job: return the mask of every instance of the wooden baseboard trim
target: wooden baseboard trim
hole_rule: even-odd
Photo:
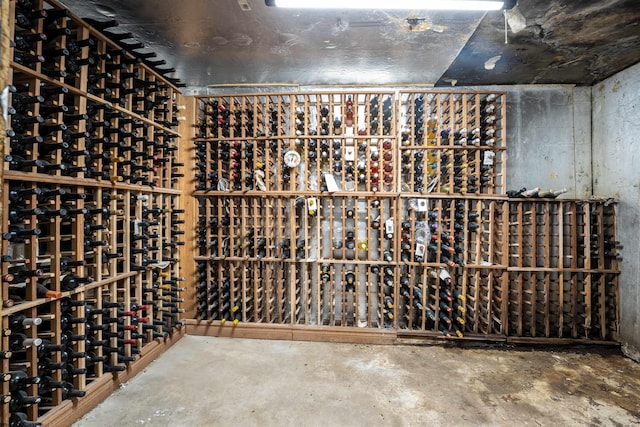
[[[142,351],[141,356],[124,371],[112,374],[105,374],[85,387],[86,397],[66,401],[38,419],[44,427],[67,427],[80,418],[103,401],[112,393],[118,389],[120,385],[131,379],[145,368],[161,354],[173,345],[185,335],[185,327],[173,332],[172,336],[163,341],[157,340],[145,346]]]
[[[376,344],[395,344],[397,340],[397,335],[396,331],[387,330],[367,329],[354,327],[298,326],[294,326],[292,329],[293,340],[304,341],[338,342],[343,343]]]
[[[538,337],[507,337],[507,344],[548,345],[563,346],[571,346],[582,345],[597,346],[620,347],[621,343],[614,341],[600,340],[596,339],[574,338]]]
[[[397,337],[396,331],[367,329],[352,327],[338,327],[302,325],[298,326],[274,324],[242,323],[234,326],[229,321],[223,325],[218,321],[201,321],[189,319],[184,321],[186,328],[186,334],[190,335],[262,339],[333,342],[379,344],[395,344]]]
[[[573,346],[580,345],[607,346],[611,347],[620,346],[618,342],[612,341],[589,339],[531,337],[513,337],[497,334],[466,334],[461,338],[453,337],[449,338],[436,331],[386,330],[381,330],[369,328],[274,324],[260,323],[240,323],[234,326],[231,322],[203,321],[192,319],[184,320],[187,335],[239,338],[312,341],[355,343],[380,344],[419,344],[429,341],[446,344],[460,343],[462,345],[484,344],[509,344]]]
[[[466,334],[461,338],[455,336],[451,337],[445,337],[442,333],[433,331],[421,331],[399,330],[398,333],[398,338],[399,342],[407,344],[428,341],[432,341],[440,343],[467,343],[471,342],[486,343],[506,343],[507,337],[503,335],[493,334]]]
[[[289,326],[286,325],[274,324],[242,323],[234,326],[231,322],[227,322],[223,325],[218,321],[200,321],[191,319],[183,320],[186,327],[186,334],[190,335],[235,338],[270,339],[279,340],[292,340],[292,334]]]

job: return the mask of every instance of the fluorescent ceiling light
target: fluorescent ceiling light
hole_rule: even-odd
[[[284,8],[335,9],[402,9],[447,10],[498,10],[502,9],[504,5],[504,1],[485,1],[463,0],[265,0],[267,6],[274,6]]]

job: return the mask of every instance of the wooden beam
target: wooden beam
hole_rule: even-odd
[[[199,321],[188,319],[185,322],[187,334],[192,335],[244,338],[310,341],[342,342],[380,344],[393,344],[397,335],[393,330],[372,329],[368,328],[323,326],[258,323],[240,323],[233,327],[229,321],[223,325],[218,321]]]

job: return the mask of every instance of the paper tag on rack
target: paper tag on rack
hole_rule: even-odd
[[[345,161],[355,161],[355,147],[353,146],[345,146]]]
[[[423,257],[424,258],[426,247],[424,243],[416,243],[415,250],[415,255],[419,257]]]
[[[428,206],[427,199],[417,199],[416,206],[416,211],[419,212],[427,212],[428,210]]]
[[[431,238],[429,229],[427,225],[424,221],[420,221],[415,223],[415,256],[424,258],[426,248],[426,242],[430,240]]]
[[[484,155],[483,164],[486,165],[490,166],[494,164],[495,152],[491,151],[485,151]]]
[[[137,219],[133,219],[135,220],[132,220],[133,226],[133,234],[135,235],[139,235],[141,232],[140,228],[141,220]]]
[[[332,174],[327,172],[328,173],[324,173],[324,177],[327,187],[329,193],[331,193],[339,191],[340,189],[333,175]]]
[[[394,223],[393,218],[390,218],[385,221],[385,233],[388,235],[393,235],[394,233]]]
[[[429,182],[429,183],[427,187],[427,192],[429,193],[433,191],[436,187],[439,182],[439,175],[435,177]]]
[[[2,108],[2,115],[6,123],[9,119],[9,109],[8,111],[9,103],[9,86],[6,86],[2,91],[0,95],[0,104]]]

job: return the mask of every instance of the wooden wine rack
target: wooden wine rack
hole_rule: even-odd
[[[119,384],[132,376],[183,335],[180,294],[185,284],[179,260],[184,254],[182,180],[180,137],[187,127],[177,120],[185,100],[175,85],[83,20],[69,13],[57,1],[34,0],[30,9],[21,1],[2,1],[3,57],[2,87],[11,85],[9,104],[16,111],[10,111],[3,148],[2,189],[2,231],[9,238],[11,231],[38,229],[40,234],[2,241],[2,329],[6,332],[16,315],[43,319],[42,324],[24,328],[27,338],[41,338],[56,346],[66,344],[65,352],[28,346],[23,350],[14,348],[13,356],[1,359],[2,372],[25,370],[29,377],[41,376],[48,365],[52,381],[70,381],[74,389],[85,391],[85,396],[65,399],[61,387],[53,388],[48,398],[22,408],[29,418],[50,425],[68,425],[101,400]],[[8,425],[11,414],[8,397],[0,407],[0,425]],[[36,383],[23,387],[30,397],[42,394]],[[11,336],[2,335],[1,351],[9,351]],[[11,395],[9,381],[0,384],[2,397]],[[72,274],[90,280],[70,286]],[[37,284],[52,292],[46,298],[37,291]],[[46,40],[32,41],[42,32],[50,34]],[[92,348],[88,338],[105,343]],[[23,269],[34,273],[26,277],[18,277]],[[68,259],[85,262],[63,266]],[[134,310],[136,315],[120,313]]]
[[[604,201],[507,198],[506,193],[506,94],[454,91],[336,92],[244,94],[196,97],[197,107],[194,166],[196,173],[194,197],[197,205],[196,306],[189,312],[188,333],[237,336],[388,342],[391,337],[440,337],[499,341],[615,343],[617,333],[617,263],[615,254],[607,254],[607,241],[615,240],[615,204]],[[285,162],[292,152],[300,156],[300,163],[289,167]],[[331,189],[324,176],[331,174],[337,185]]]
[[[504,94],[489,93],[445,92],[434,91],[426,93],[399,92],[401,121],[400,148],[402,163],[400,190],[404,192],[457,195],[473,195],[485,197],[505,194],[506,160],[506,104]]]
[[[2,1],[3,55],[0,82],[16,88],[9,96],[12,107],[2,151],[6,158],[1,173],[2,243],[2,327],[5,332],[17,314],[44,320],[41,325],[24,328],[25,336],[67,345],[67,351],[40,351],[32,345],[1,361],[3,372],[22,369],[32,378],[46,366],[66,365],[52,371],[52,381],[61,381],[63,369],[71,373],[73,389],[85,391],[87,396],[64,399],[61,388],[54,388],[47,401],[25,406],[28,417],[48,425],[68,425],[186,333],[267,338],[392,343],[401,338],[418,338],[549,343],[572,342],[610,344],[617,340],[618,304],[615,204],[607,200],[507,199],[506,95],[502,92],[355,90],[184,97],[171,81],[85,21],[64,11],[56,0],[33,0],[33,9],[25,17],[17,14],[24,0]],[[1,383],[0,423],[7,425],[10,418],[10,383]],[[136,322],[126,315],[122,327],[112,318],[145,302],[152,302]],[[106,341],[122,353],[101,350],[75,335]],[[17,280],[10,275],[25,270],[40,273]],[[91,279],[71,287],[68,274]],[[29,397],[40,394],[38,384],[23,387]],[[10,349],[11,337],[2,335],[0,352]],[[45,299],[38,293],[38,283],[52,292]],[[45,30],[52,37],[34,42],[35,35]],[[114,365],[126,366],[124,371],[110,372]],[[64,266],[71,258],[86,262]],[[22,232],[38,228],[40,236]],[[72,319],[90,317],[92,323]],[[185,256],[195,262],[180,263]]]
[[[509,251],[510,334],[521,336],[556,338],[590,338],[600,340],[616,340],[619,322],[617,307],[619,299],[617,282],[618,270],[617,254],[607,252],[615,251],[606,241],[615,241],[615,204],[604,201],[514,201],[510,202],[509,217],[510,238]]]

